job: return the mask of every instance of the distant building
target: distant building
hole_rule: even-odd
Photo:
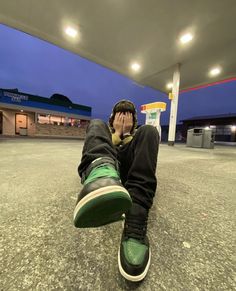
[[[16,89],[11,90],[7,89],[0,89],[0,134],[13,136],[16,135],[43,136],[68,136],[85,137],[85,130],[91,118],[91,107],[72,103],[67,97],[59,94],[54,94],[51,98],[47,98],[20,92]]]
[[[186,142],[188,129],[197,128],[204,128],[208,127],[212,129],[215,136],[215,141],[236,142],[236,113],[232,113],[228,114],[217,115],[205,116],[201,116],[189,118],[190,119],[181,120],[182,124],[176,124],[176,135],[175,142]],[[163,142],[168,142],[168,137],[169,125],[162,125],[162,136],[161,138]]]
[[[215,141],[217,141],[236,142],[236,113],[231,113],[227,114],[216,115],[206,116],[202,116],[194,117],[187,119],[181,121],[183,122],[182,131],[183,139],[186,139],[187,135],[187,130],[192,128],[201,127],[205,128],[206,127],[212,128],[214,133],[215,133]]]

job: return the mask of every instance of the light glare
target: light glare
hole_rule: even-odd
[[[75,38],[77,36],[78,32],[77,30],[71,27],[67,27],[65,30],[65,33],[69,36],[73,38]]]
[[[210,70],[210,74],[211,76],[215,76],[220,74],[221,70],[219,67],[215,67],[217,68],[214,68]]]
[[[166,85],[167,89],[172,89],[173,87],[173,83],[169,83]]]
[[[136,63],[134,63],[131,65],[131,69],[136,72],[140,70],[141,67],[140,64]]]
[[[186,33],[188,34],[185,34],[182,36],[180,38],[181,43],[184,44],[189,42],[193,39],[193,35],[190,33]]]
[[[236,126],[234,125],[231,126],[231,131],[234,132],[236,131]]]

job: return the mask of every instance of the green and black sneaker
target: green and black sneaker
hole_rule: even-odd
[[[93,167],[83,184],[83,188],[79,194],[74,212],[74,225],[79,228],[96,227],[108,224],[122,219],[122,214],[128,211],[132,204],[132,200],[128,192],[121,183],[118,173],[113,165],[109,163],[102,163],[97,166]]]
[[[122,276],[126,279],[133,282],[137,282],[143,280],[147,274],[150,265],[151,257],[151,253],[149,245],[149,241],[146,234],[147,230],[148,210],[139,205],[134,203],[130,211],[126,215],[124,230],[122,235],[121,242],[118,254],[118,262],[119,270]]]

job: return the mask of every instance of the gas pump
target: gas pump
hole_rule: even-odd
[[[145,124],[152,125],[156,127],[159,133],[161,140],[161,129],[160,120],[161,112],[167,111],[166,110],[166,103],[164,102],[155,102],[153,103],[152,103],[141,105],[141,113],[147,114],[146,115],[146,119]]]

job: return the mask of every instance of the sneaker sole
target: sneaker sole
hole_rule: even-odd
[[[74,211],[74,223],[75,227],[82,228],[93,227],[97,227],[111,223],[122,219],[122,214],[126,212],[131,207],[132,203],[131,197],[126,189],[120,186],[107,186],[96,190],[90,193],[78,202]]]
[[[146,266],[146,267],[142,273],[136,276],[133,276],[127,273],[126,273],[121,264],[120,257],[120,249],[119,247],[118,256],[118,264],[119,270],[122,276],[127,280],[133,282],[138,282],[143,280],[146,276],[148,272],[150,266],[151,258],[151,250],[149,247],[149,257],[148,262]]]

